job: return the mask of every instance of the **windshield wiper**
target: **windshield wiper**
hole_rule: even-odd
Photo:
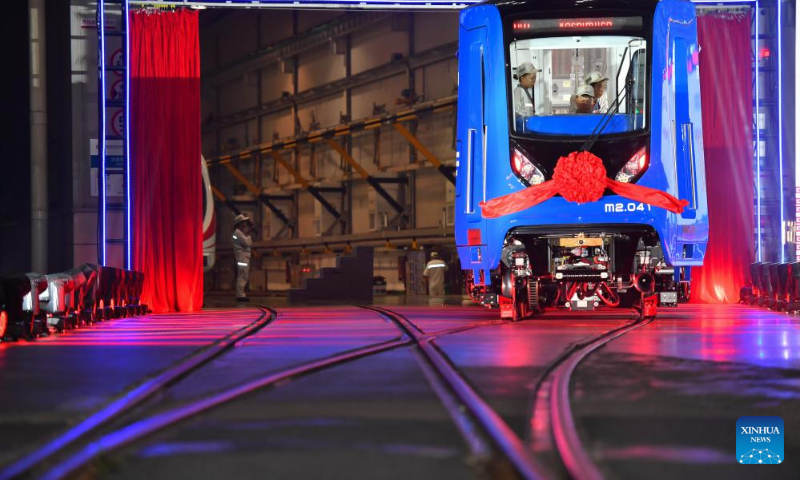
[[[626,80],[624,88],[620,91],[614,101],[603,115],[595,128],[592,132],[590,136],[582,146],[579,151],[589,151],[608,125],[610,124],[614,114],[618,113],[621,102],[627,95],[629,89],[633,83],[633,78]]]
[[[594,144],[599,136],[610,121],[610,113],[612,110],[618,111],[621,99],[627,95],[628,85],[628,79],[626,79],[625,85],[622,91],[618,91],[614,102],[609,107],[593,130],[590,136],[580,149],[580,151],[588,151]],[[618,83],[622,68],[626,62],[622,61],[619,66],[615,77]],[[631,47],[629,42],[622,55],[623,59],[626,58]],[[599,132],[596,131],[600,128]]]

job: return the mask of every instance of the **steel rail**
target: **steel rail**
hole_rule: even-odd
[[[445,355],[433,342],[434,339],[427,336],[412,322],[403,316],[383,308],[371,306],[361,306],[365,308],[377,312],[395,323],[407,333],[419,347],[428,362],[436,371],[462,403],[472,414],[495,445],[510,462],[519,475],[526,479],[538,479],[553,478],[552,474],[535,460],[521,440],[509,427],[505,422],[477,393]]]
[[[338,354],[265,376],[253,381],[226,390],[218,394],[210,396],[136,422],[104,436],[86,446],[75,455],[69,457],[40,477],[44,480],[61,479],[73,473],[83,465],[100,455],[116,449],[175,424],[186,419],[265,387],[350,361],[406,345],[412,344],[410,339],[401,336],[401,338]]]
[[[395,348],[413,345],[415,337],[409,336],[405,329],[399,328],[400,337],[393,339],[365,346],[315,360],[281,371],[269,374],[252,381],[234,386],[216,394],[199,399],[135,422],[102,436],[60,462],[39,478],[50,480],[63,478],[75,472],[82,466],[100,455],[105,454],[199,414],[265,387],[281,384],[287,381],[351,361],[381,353]],[[460,332],[483,326],[480,324],[472,324],[436,332],[428,337],[436,337]]]
[[[549,409],[551,429],[557,450],[566,469],[572,478],[584,480],[601,480],[605,477],[584,447],[577,430],[570,403],[570,394],[569,387],[572,374],[578,365],[592,353],[603,346],[635,329],[648,325],[655,319],[651,318],[642,318],[636,321],[609,331],[582,344],[576,346],[551,373],[552,379],[549,390],[550,398]]]
[[[177,380],[198,369],[219,356],[240,341],[261,329],[273,321],[276,315],[274,311],[266,307],[257,306],[261,311],[261,315],[257,320],[202,349],[176,365],[168,368],[153,378],[143,383],[101,409],[49,442],[0,471],[0,480],[9,480],[27,473],[36,466],[64,449],[86,435],[120,415],[132,409],[158,392],[172,384]]]

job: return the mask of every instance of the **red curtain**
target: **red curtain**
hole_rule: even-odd
[[[698,29],[700,52],[700,72],[703,118],[703,133],[709,212],[709,241],[703,267],[692,269],[692,301],[704,303],[728,303],[738,301],[739,289],[749,282],[748,266],[754,256],[753,233],[753,186],[752,123],[753,118],[751,23],[749,15],[711,14],[699,16]]]
[[[146,274],[142,300],[156,312],[177,311],[194,311],[202,308],[203,290],[202,245],[202,199],[200,117],[200,65],[198,15],[196,11],[179,10],[171,12],[156,12],[134,11],[130,13],[131,121],[132,188],[133,194],[133,267]]]

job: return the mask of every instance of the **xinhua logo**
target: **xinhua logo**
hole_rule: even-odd
[[[736,425],[736,461],[741,464],[754,464],[759,465],[770,464],[774,465],[784,463],[784,423],[781,417],[773,416],[745,416],[738,419]]]

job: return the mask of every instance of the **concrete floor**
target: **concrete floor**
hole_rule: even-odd
[[[582,441],[608,478],[754,478],[753,467],[735,464],[735,419],[745,415],[782,415],[787,429],[786,463],[768,468],[771,478],[796,478],[800,442],[792,434],[800,425],[800,319],[753,307],[681,305],[678,309],[662,309],[656,322],[631,332],[591,355],[576,371],[572,384],[572,407]],[[423,374],[414,347],[403,347],[328,369],[238,399],[93,462],[83,473],[102,478],[472,478],[480,475],[459,432]],[[138,383],[220,337],[258,318],[261,312],[252,308],[212,310],[193,316],[172,315],[120,320],[30,343],[0,344],[0,468]],[[630,321],[628,310],[603,310],[591,315],[551,311],[542,317],[519,323],[497,323],[497,312],[469,305],[460,298],[441,299],[386,297],[376,301],[407,317],[428,334],[468,324],[478,328],[442,337],[435,342],[475,388],[537,455],[544,455],[549,447],[533,442],[532,391],[547,368],[569,345]],[[276,299],[258,299],[276,308],[277,319],[223,355],[139,407],[132,416],[149,415],[269,373],[400,336],[395,326],[369,311],[349,306],[288,306]]]

